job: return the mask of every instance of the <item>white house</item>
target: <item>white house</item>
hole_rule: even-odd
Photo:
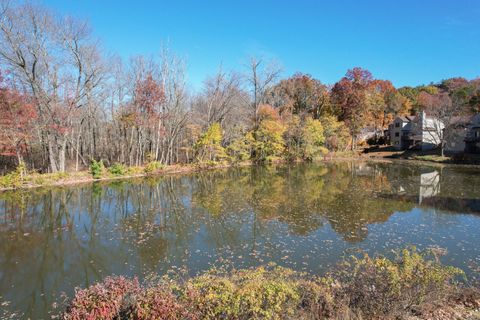
[[[435,148],[440,145],[443,133],[444,128],[444,124],[438,119],[433,117],[428,116],[423,110],[418,118],[416,118],[415,124],[413,130],[413,135],[418,139],[414,140],[414,146],[419,146],[421,150],[430,150]]]
[[[440,144],[444,126],[438,119],[428,116],[425,112],[421,112],[419,116],[400,116],[396,117],[393,123],[389,126],[390,134],[390,141],[392,146],[398,150],[403,150],[413,148],[419,148],[423,150],[427,150],[435,148]]]

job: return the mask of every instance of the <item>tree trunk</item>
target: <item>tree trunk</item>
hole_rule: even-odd
[[[58,172],[57,162],[55,158],[54,142],[52,141],[53,137],[48,137],[48,148],[49,164],[51,172],[54,173]]]
[[[66,142],[67,142],[65,137],[62,137],[62,140],[60,146],[58,157],[59,161],[58,160],[59,165],[58,166],[58,170],[61,172],[65,172],[66,166],[66,156],[65,158],[66,152]]]

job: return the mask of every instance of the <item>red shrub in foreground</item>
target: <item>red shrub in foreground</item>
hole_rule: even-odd
[[[93,285],[86,289],[76,290],[74,299],[71,302],[64,316],[64,320],[76,320],[115,319],[121,311],[125,299],[134,294],[140,292],[140,286],[137,279],[130,279],[120,276],[118,277],[108,277],[101,283]]]

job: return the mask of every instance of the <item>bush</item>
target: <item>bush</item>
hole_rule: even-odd
[[[96,179],[100,179],[102,176],[105,170],[105,168],[102,160],[98,161],[94,160],[93,159],[90,165],[90,172],[93,178]]]
[[[68,320],[95,319],[117,319],[119,314],[125,310],[125,302],[127,296],[137,294],[140,289],[139,282],[135,279],[131,280],[123,277],[108,277],[101,283],[99,283],[82,290],[76,290],[74,298],[68,307],[63,319]]]
[[[119,163],[115,163],[115,164],[108,168],[108,172],[112,175],[117,176],[121,176],[126,174],[128,170],[127,169],[124,165]]]
[[[353,310],[361,310],[362,314],[370,317],[402,316],[413,308],[427,301],[436,301],[441,300],[451,292],[451,285],[455,277],[464,273],[455,267],[443,266],[428,256],[430,252],[420,253],[413,247],[401,251],[393,261],[384,257],[371,258],[367,255],[360,259],[354,258],[349,263],[345,263],[342,270],[332,276],[343,284],[339,294],[349,299],[349,307]]]
[[[144,173],[148,174],[152,173],[156,171],[164,168],[164,165],[161,163],[157,161],[151,161],[146,165],[144,169]]]
[[[247,319],[380,319],[407,318],[413,315],[419,316],[425,310],[453,301],[475,308],[479,307],[480,295],[478,290],[464,290],[453,280],[462,273],[459,269],[441,265],[434,256],[417,252],[414,247],[403,251],[393,260],[382,257],[371,258],[367,254],[362,258],[353,258],[325,277],[316,277],[279,267],[262,267],[247,270],[221,271],[215,269],[190,279],[168,276],[146,285],[139,285],[136,280],[129,280],[122,277],[108,278],[103,282],[82,290],[78,290],[63,315],[64,319]]]
[[[150,287],[147,287],[136,296],[135,300],[125,313],[127,314],[129,319],[145,320],[154,319],[195,319],[192,313],[185,309],[183,305],[178,301],[175,296],[164,287],[158,285]]]
[[[2,176],[0,176],[0,187],[5,188],[15,188],[19,187],[23,184],[27,170],[24,162],[20,162],[14,171],[6,175]]]

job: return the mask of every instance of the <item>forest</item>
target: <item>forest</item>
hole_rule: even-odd
[[[396,115],[417,114],[421,109],[445,119],[480,112],[480,79],[451,78],[421,86],[396,88],[388,79],[378,79],[365,68],[353,67],[335,84],[327,84],[306,73],[297,73],[285,78],[278,63],[261,57],[245,57],[247,62],[237,70],[224,70],[221,66],[204,80],[201,90],[191,90],[187,80],[187,61],[164,44],[154,56],[134,56],[127,61],[114,54],[106,53],[87,22],[72,17],[60,16],[46,8],[28,3],[12,5],[2,1],[0,12],[0,172],[7,173],[21,165],[30,170],[42,173],[70,172],[88,169],[93,163],[118,168],[149,165],[153,167],[180,163],[229,161],[234,162],[250,160],[256,162],[283,160],[312,160],[331,152],[354,150],[361,142],[361,133],[367,128],[376,132],[373,143],[381,144],[383,131]]]

